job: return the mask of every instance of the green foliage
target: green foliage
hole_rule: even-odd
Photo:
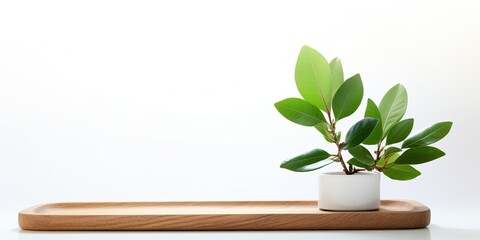
[[[341,162],[344,173],[353,174],[362,170],[383,172],[387,177],[396,180],[408,180],[416,178],[421,173],[410,165],[429,162],[444,156],[444,152],[430,145],[444,138],[451,130],[452,122],[440,122],[410,137],[414,124],[414,118],[402,119],[406,112],[408,101],[407,91],[401,84],[397,84],[387,91],[377,106],[372,99],[368,99],[364,118],[354,124],[347,132],[344,141],[337,126],[338,122],[356,112],[362,101],[364,92],[362,80],[358,73],[344,81],[343,65],[337,57],[329,63],[319,52],[305,45],[300,51],[295,68],[295,80],[299,93],[303,98],[288,98],[274,104],[279,113],[292,122],[305,126],[314,126],[327,142],[335,145],[337,149],[336,153],[332,154],[320,149],[316,149],[283,162],[280,167],[297,172],[306,172],[318,169],[335,162]],[[354,157],[345,163],[343,154],[345,149]],[[360,144],[371,145],[376,150],[372,153]],[[393,144],[401,144],[401,148]]]
[[[385,148],[384,155],[386,156],[390,155],[394,153],[401,152],[402,150],[402,149],[395,147],[390,147],[386,149]]]
[[[364,118],[353,125],[349,130],[346,135],[345,144],[344,149],[347,150],[349,149],[357,146],[367,138],[371,133],[377,124],[378,123],[378,119],[370,118]]]
[[[409,118],[411,119],[406,119],[399,122],[392,127],[387,136],[386,144],[388,145],[397,143],[403,141],[411,132],[413,128],[414,120],[414,119]]]
[[[363,86],[361,78],[359,74],[357,74],[352,77],[346,80],[340,87],[336,92],[333,98],[332,105],[334,115],[337,121],[350,115],[354,113],[360,105],[363,97]]]
[[[351,159],[347,161],[347,163],[358,167],[361,168],[368,170],[368,171],[372,171],[374,168],[375,167],[371,165],[367,165],[363,163],[357,159],[355,158],[351,158]]]
[[[453,123],[451,122],[441,122],[435,124],[428,128],[418,133],[404,141],[402,145],[402,148],[408,148],[420,146],[426,146],[434,143],[440,140],[448,134],[451,128]]]
[[[336,92],[344,82],[344,77],[343,68],[340,59],[336,58],[335,58],[329,63],[331,73],[332,81],[332,98]]]
[[[390,153],[392,154],[384,155],[377,161],[376,165],[379,169],[388,168],[392,166],[396,161],[399,158],[400,154],[396,153]]]
[[[415,147],[411,148],[406,151],[397,159],[396,163],[401,164],[420,164],[428,162],[444,156],[445,154],[444,152],[434,147],[430,146],[418,146],[420,147]]]
[[[340,130],[337,134],[336,144],[338,144],[338,146],[341,142],[341,133]]]
[[[375,164],[375,161],[373,157],[370,153],[369,150],[364,147],[360,145],[357,146],[349,150],[349,153],[357,160],[366,165],[371,166]]]
[[[323,111],[327,111],[330,106],[331,102],[332,82],[331,78],[330,65],[321,54],[312,48],[305,46],[300,50],[295,69],[295,79],[298,90],[305,100],[313,104]]]
[[[382,138],[382,126],[381,115],[379,110],[376,104],[370,99],[368,99],[367,106],[364,117],[367,118],[374,118],[379,120],[379,122],[375,127],[371,134],[363,141],[363,143],[369,145],[378,144]]]
[[[328,160],[330,153],[320,149],[316,149],[311,151],[283,162],[279,167],[293,171],[300,172],[306,172],[316,170],[332,163],[334,161]]]
[[[408,100],[407,93],[405,89],[402,84],[397,84],[388,91],[382,99],[379,106],[379,110],[381,115],[382,121],[383,138],[394,125],[400,121],[405,113],[407,106]]]
[[[325,122],[322,122],[314,126],[323,136],[325,140],[331,143],[335,143],[335,140],[331,133],[329,132],[329,128],[330,128],[329,124]]]
[[[275,104],[276,109],[286,118],[291,121],[298,124],[305,126],[314,126],[318,124],[326,121],[323,115],[319,109],[312,104],[302,99],[296,98],[288,98],[283,100],[276,103]]]
[[[421,173],[410,165],[393,165],[393,166],[383,171],[384,174],[388,177],[395,180],[402,180],[400,181],[410,180],[415,178],[422,174]]]

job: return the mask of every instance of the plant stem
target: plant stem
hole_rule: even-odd
[[[384,139],[381,139],[379,143],[377,145],[377,150],[375,151],[376,155],[375,164],[374,168],[379,171],[382,171],[386,166],[387,162],[386,160],[384,166],[380,167],[377,166],[377,162],[380,160],[381,156],[380,156],[382,151],[383,151],[382,143]]]
[[[348,175],[352,174],[351,173],[348,169],[343,159],[343,157],[341,153],[342,149],[343,151],[343,145],[345,144],[336,144],[338,149],[337,157],[343,168],[343,171]]]
[[[335,127],[335,123],[332,119],[330,111],[327,111],[326,110],[331,129],[331,133],[332,135],[338,150],[337,155],[338,160],[341,164],[345,173],[345,174],[350,175],[354,173],[354,171],[350,165],[350,171],[349,169],[345,163],[345,162],[341,153],[343,149],[344,145],[344,143],[338,143],[337,135]]]
[[[332,120],[330,111],[329,111],[327,107],[327,112],[326,110],[329,122],[332,127],[333,132],[335,129],[334,128],[333,121]],[[336,134],[335,137],[336,139]]]
[[[379,161],[380,157],[381,147],[382,141],[380,141],[377,145],[377,150],[374,152],[376,152],[376,156],[375,163],[377,163]]]

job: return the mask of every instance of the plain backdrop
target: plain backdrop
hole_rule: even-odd
[[[294,81],[294,68],[298,52],[304,44],[319,50],[328,60],[340,56],[347,77],[360,72],[365,86],[365,97],[357,113],[339,123],[338,127],[344,131],[363,116],[367,98],[371,98],[378,103],[388,89],[398,83],[404,84],[409,94],[409,106],[405,117],[415,117],[414,133],[439,121],[454,121],[451,134],[435,145],[446,152],[446,156],[429,164],[418,166],[422,176],[407,182],[397,182],[382,176],[382,199],[415,199],[433,207],[472,204],[480,201],[478,143],[479,130],[480,28],[479,1],[170,1],[45,1],[0,1],[0,208],[11,213],[38,203],[72,201],[148,201],[316,199],[318,172],[296,173],[278,168],[282,161],[315,148],[333,150],[314,129],[300,126],[286,120],[272,107],[275,102],[288,97],[299,97]],[[322,171],[340,171],[339,165],[332,165]]]

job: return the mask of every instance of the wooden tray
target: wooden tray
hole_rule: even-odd
[[[19,212],[19,226],[26,230],[310,230],[333,229],[398,229],[421,228],[428,226],[430,222],[430,209],[420,203],[413,201],[383,200],[379,210],[358,212],[336,212],[319,210],[316,201],[250,201],[228,202],[125,202],[85,203],[56,203],[40,205]]]

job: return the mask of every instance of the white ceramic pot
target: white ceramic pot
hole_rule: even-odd
[[[319,196],[318,207],[323,210],[344,211],[361,211],[378,209],[380,204],[380,174],[377,172],[361,172],[351,175],[347,175],[343,172],[330,172],[321,174],[319,178]]]

